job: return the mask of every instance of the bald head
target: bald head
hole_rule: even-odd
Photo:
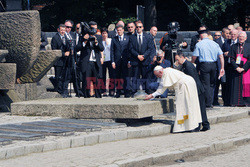
[[[231,38],[232,40],[236,40],[238,37],[238,30],[234,29],[231,31]]]
[[[153,37],[155,37],[157,33],[158,30],[156,26],[152,26],[154,27],[151,27],[150,32]]]
[[[125,25],[123,21],[121,20],[117,22],[116,26],[121,25],[124,27],[125,27]]]

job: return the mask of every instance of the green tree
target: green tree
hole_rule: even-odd
[[[232,6],[235,2],[236,1],[230,0],[192,0],[190,4],[190,6],[189,10],[190,14],[193,14],[193,10],[200,18],[202,23],[207,25],[211,27],[217,26],[219,21],[219,17],[225,13],[227,8]]]

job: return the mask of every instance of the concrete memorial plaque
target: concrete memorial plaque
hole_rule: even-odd
[[[67,124],[66,122],[66,124],[55,122],[48,122],[38,121],[36,122],[32,122],[22,123],[22,125],[35,126],[47,127],[62,128],[69,129],[73,129],[78,132],[85,132],[96,131],[100,131],[101,129],[100,127],[92,126],[81,125],[71,124]]]
[[[123,98],[119,99],[109,98],[104,98],[100,99],[94,98],[57,98],[53,99],[46,99],[30,101],[13,103],[11,105],[11,110],[14,115],[52,116],[67,118],[91,119],[95,118],[96,119],[118,119],[116,118],[125,119],[136,119],[154,116],[155,115],[162,114],[164,110],[167,106],[163,106],[160,101],[148,101],[138,100],[131,98]]]
[[[0,129],[2,130],[9,131],[17,131],[33,133],[37,133],[47,135],[62,136],[69,135],[73,135],[74,133],[74,131],[70,129],[61,129],[57,128],[43,127],[31,126],[19,125],[11,124],[7,124],[5,125],[0,125]]]
[[[25,140],[27,141],[40,139],[45,138],[45,136],[41,134],[28,133],[20,132],[13,132],[0,130],[0,138],[6,138],[14,140]]]
[[[17,63],[17,79],[21,76],[32,66],[38,55],[40,49],[41,28],[39,12],[34,10],[28,11],[4,12],[0,12],[0,49],[6,49],[10,52],[6,58],[6,62],[13,63]]]

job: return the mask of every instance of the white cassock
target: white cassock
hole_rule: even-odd
[[[198,96],[196,84],[193,78],[192,77],[187,75],[180,71],[176,70],[172,68],[166,68],[164,69],[163,70],[163,75],[161,79],[160,78],[160,83],[158,89],[153,94],[154,97],[163,93],[166,89],[170,87],[174,87],[176,96],[175,95],[176,101],[176,118],[175,123],[173,128],[173,132],[181,132],[195,129],[202,121]]]

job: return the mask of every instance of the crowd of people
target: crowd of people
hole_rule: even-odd
[[[144,32],[144,27],[142,21],[130,22],[125,25],[123,21],[117,22],[115,29],[111,31],[104,27],[99,29],[97,23],[93,21],[89,22],[90,29],[96,29],[95,33],[80,33],[81,23],[76,24],[74,33],[73,30],[74,23],[70,20],[66,20],[64,24],[59,24],[57,34],[52,38],[51,45],[52,49],[60,49],[62,52],[62,57],[54,64],[55,70],[55,90],[59,92],[63,97],[68,97],[68,84],[73,81],[75,96],[88,98],[91,97],[90,91],[93,86],[95,97],[110,96],[118,98],[122,95],[126,98],[133,97],[139,89],[143,89],[147,94],[159,97],[168,97],[168,91],[166,88],[162,94],[154,94],[160,85],[154,73],[154,68],[159,65],[164,69],[170,67],[185,71],[189,66],[183,68],[186,63],[179,61],[184,59],[188,61],[185,55],[180,50],[173,57],[172,50],[170,33],[166,33],[162,38],[160,42],[160,50],[157,49],[157,45],[155,39],[157,32],[157,27],[153,26],[148,33]],[[192,37],[190,49],[193,53],[191,62],[196,64],[195,68],[200,81],[198,87],[198,95],[203,94],[205,103],[201,105],[207,107],[212,107],[219,104],[218,95],[220,84],[222,88],[222,97],[224,106],[250,106],[250,44],[246,43],[247,35],[240,26],[236,28],[230,25],[217,32],[212,36],[205,25],[201,25],[198,30],[198,34]],[[174,40],[186,48],[187,44],[181,35],[175,31],[176,36]],[[127,31],[125,34],[125,27]]]

